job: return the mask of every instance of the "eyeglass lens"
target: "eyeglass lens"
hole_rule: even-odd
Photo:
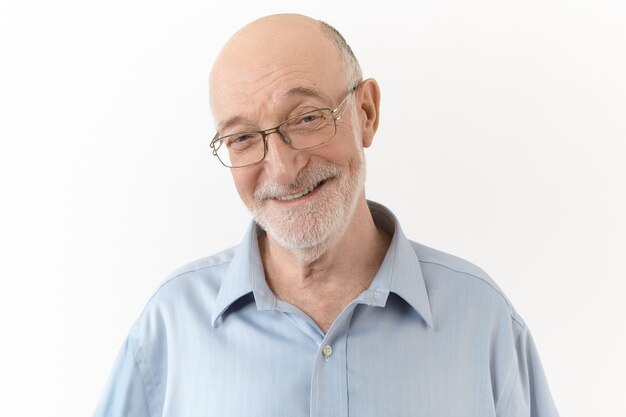
[[[290,119],[280,125],[277,130],[285,142],[295,149],[306,149],[321,145],[333,138],[336,132],[336,127],[332,112],[326,108],[305,113]],[[241,167],[253,164],[262,160],[265,156],[266,151],[264,141],[265,132],[243,132],[223,136],[216,141],[214,145],[216,154],[222,163],[229,167]]]

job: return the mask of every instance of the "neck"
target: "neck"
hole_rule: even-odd
[[[322,330],[326,331],[339,313],[364,290],[368,288],[380,266],[389,246],[390,236],[376,227],[364,197],[360,199],[352,218],[343,234],[338,238],[337,242],[312,260],[308,260],[283,248],[266,233],[259,238],[261,254],[268,284],[277,297],[298,307],[312,318]]]

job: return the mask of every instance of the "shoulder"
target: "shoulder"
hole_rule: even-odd
[[[235,246],[210,256],[204,257],[187,263],[179,267],[169,274],[167,278],[162,283],[155,293],[157,293],[167,287],[176,286],[186,280],[202,280],[214,276],[216,272],[228,266],[234,256],[237,246]]]
[[[523,329],[525,325],[522,318],[516,311],[507,297],[493,279],[482,269],[476,265],[462,258],[429,247],[416,242],[410,242],[418,258],[430,296],[444,295],[458,297],[456,303],[467,304],[475,307],[480,306],[481,310],[493,313],[498,312],[509,317],[519,330]]]
[[[187,310],[202,306],[202,310],[211,309],[229,266],[236,251],[237,245],[221,252],[189,262],[177,268],[166,277],[154,292],[148,301],[140,317],[140,322],[156,315],[169,317],[173,315],[179,316]]]

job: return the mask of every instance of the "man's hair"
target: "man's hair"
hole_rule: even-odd
[[[351,88],[362,79],[362,73],[360,65],[351,48],[339,31],[329,24],[321,20],[319,20],[323,33],[327,35],[335,44],[338,48],[346,77],[348,83],[347,88]]]

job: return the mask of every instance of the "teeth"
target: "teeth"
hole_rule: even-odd
[[[286,201],[296,199],[301,197],[309,193],[316,188],[319,184],[315,184],[313,185],[312,185],[308,188],[298,193],[287,195],[279,196],[276,198],[282,201]]]

